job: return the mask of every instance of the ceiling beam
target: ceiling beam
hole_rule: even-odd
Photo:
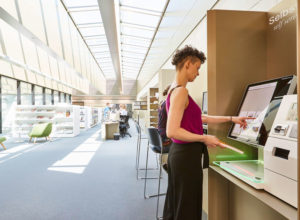
[[[113,66],[116,74],[116,78],[118,85],[120,93],[121,95],[122,93],[122,79],[120,61],[119,46],[118,36],[119,34],[117,25],[119,24],[119,20],[115,20],[120,16],[117,16],[115,8],[115,1],[113,0],[98,0],[99,7],[102,19],[103,24],[105,31],[111,55]]]

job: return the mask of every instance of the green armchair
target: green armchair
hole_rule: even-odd
[[[52,130],[52,123],[42,123],[40,124],[35,124],[32,129],[30,133],[29,134],[30,139],[29,142],[33,139],[31,138],[35,138],[34,141],[35,144],[37,138],[45,137],[47,141]]]
[[[6,148],[3,143],[6,139],[6,137],[0,137],[0,143],[4,149],[5,151],[6,149]]]

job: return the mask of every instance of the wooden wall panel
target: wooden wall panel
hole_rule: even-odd
[[[238,107],[242,98],[246,86],[251,83],[267,79],[266,69],[267,39],[267,24],[266,26],[267,13],[262,12],[229,11],[221,10],[212,10],[208,12],[208,97],[208,115],[236,115]],[[208,130],[209,134],[215,135],[225,142],[242,149],[251,157],[257,156],[256,149],[233,141],[226,138],[229,129],[231,125],[230,123],[225,123],[220,125],[209,125]],[[232,152],[220,148],[210,149],[210,155],[211,161],[216,159],[215,156],[220,153],[225,154],[232,154]]]

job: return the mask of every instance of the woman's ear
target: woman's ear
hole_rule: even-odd
[[[184,66],[187,70],[188,69],[190,65],[190,60],[189,59],[185,61]]]

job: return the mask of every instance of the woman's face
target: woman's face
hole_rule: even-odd
[[[198,75],[199,75],[199,70],[201,65],[201,61],[198,59],[197,61],[193,63],[194,62],[189,61],[188,65],[187,66],[187,74],[188,82],[193,82]]]

